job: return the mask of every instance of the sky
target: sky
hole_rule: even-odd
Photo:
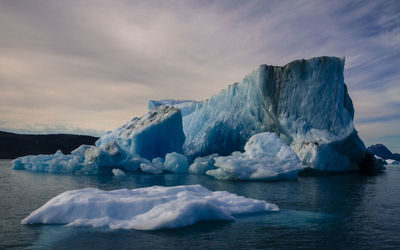
[[[148,99],[189,99],[202,100],[217,93],[233,82],[239,82],[261,64],[284,65],[293,60],[326,55],[346,58],[344,77],[355,106],[355,126],[366,145],[382,143],[395,152],[400,152],[400,0],[360,1],[300,1],[234,1],[122,1],[4,0],[0,0],[0,130],[23,133],[71,133],[99,135],[145,113]]]

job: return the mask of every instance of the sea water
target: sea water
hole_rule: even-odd
[[[79,176],[55,174],[43,174],[11,169],[11,160],[0,160],[0,248],[29,248],[33,249],[50,248],[128,248],[143,249],[182,248],[199,249],[212,248],[217,249],[228,248],[400,248],[400,167],[389,165],[384,173],[373,177],[369,177],[354,173],[331,176],[309,177],[301,177],[296,181],[272,182],[228,181],[216,180],[209,176],[178,174],[167,174],[157,175],[137,173],[120,176],[105,175]],[[21,225],[20,221],[51,198],[67,190],[91,187],[95,187],[106,190],[113,190],[123,188],[131,189],[156,185],[170,186],[199,184],[213,191],[223,190],[247,197],[264,200],[276,204],[281,208],[280,212],[237,217],[234,222],[209,221],[178,229],[149,231],[129,230],[111,230],[103,228],[77,227],[69,227],[61,225]]]

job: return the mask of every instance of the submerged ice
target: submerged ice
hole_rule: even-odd
[[[25,224],[65,224],[72,226],[107,227],[111,229],[129,229],[150,230],[185,227],[201,221],[212,220],[233,220],[236,215],[274,211],[279,211],[278,206],[264,201],[247,198],[223,191],[213,192],[199,185],[181,186],[169,187],[155,186],[130,190],[124,189],[112,191],[105,191],[94,188],[67,191],[55,197],[33,212],[21,222]]]

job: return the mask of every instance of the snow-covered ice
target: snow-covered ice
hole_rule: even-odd
[[[150,230],[185,227],[206,220],[234,220],[235,215],[275,211],[279,211],[278,206],[264,201],[247,198],[224,191],[213,192],[199,185],[169,187],[155,186],[130,190],[124,189],[112,191],[105,191],[94,188],[90,188],[67,191],[53,198],[22,220],[21,224],[65,224],[72,226],[107,227],[111,229],[129,229]]]
[[[298,173],[304,167],[295,152],[288,146],[274,133],[264,132],[251,137],[245,146],[245,152],[243,153],[236,151],[232,155],[223,157],[215,157],[215,165],[217,169],[208,171],[205,173],[219,179],[262,180],[297,179]]]

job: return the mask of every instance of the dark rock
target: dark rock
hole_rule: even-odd
[[[364,158],[362,161],[359,165],[360,171],[362,174],[369,175],[375,175],[381,172],[384,168],[382,162],[380,162],[376,159],[374,154],[370,152],[367,151],[365,154]]]

